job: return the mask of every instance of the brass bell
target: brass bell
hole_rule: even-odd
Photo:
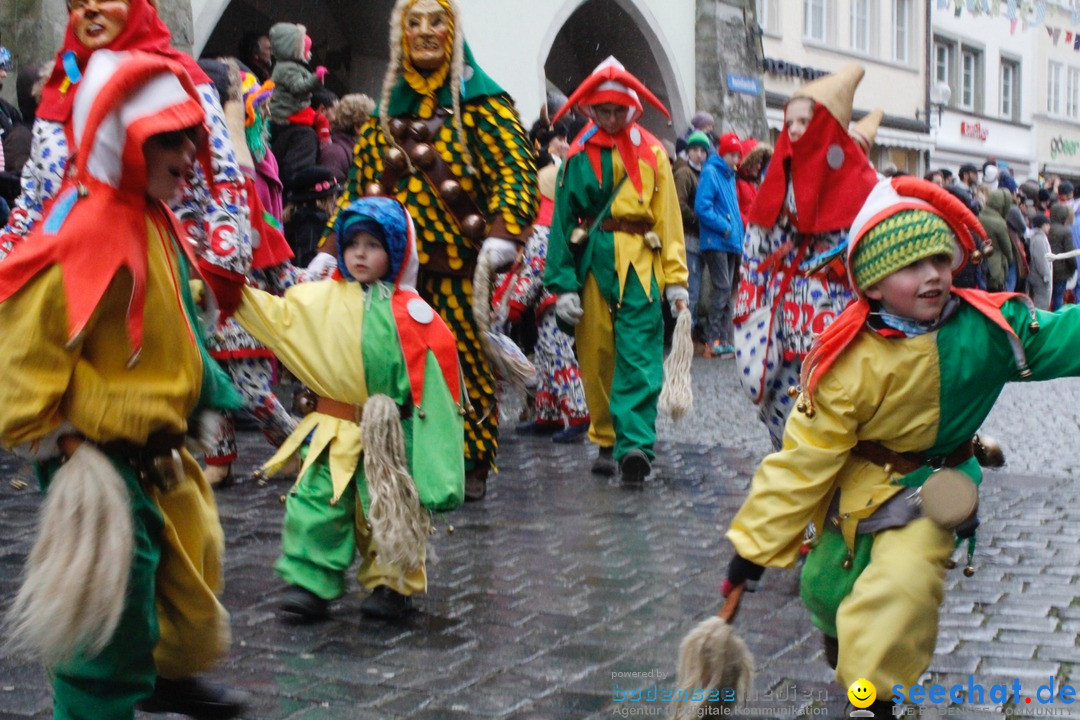
[[[415,120],[409,124],[408,130],[411,137],[418,142],[425,143],[430,139],[430,131],[427,124],[421,120]]]
[[[1005,457],[1000,443],[994,438],[979,433],[973,440],[973,452],[980,466],[984,467],[999,468],[1005,466]]]
[[[1027,379],[1032,376],[1032,372],[1029,367],[1024,366],[1020,371],[1019,376],[1022,379]]]
[[[281,504],[285,504],[286,502],[286,495],[282,495],[279,497],[279,501]]]
[[[439,187],[440,194],[443,199],[450,203],[456,202],[460,198],[463,191],[462,186],[455,180],[449,179],[442,182]]]
[[[413,162],[422,169],[428,169],[434,165],[436,157],[434,148],[430,144],[424,143],[415,145],[410,151],[409,155]]]
[[[571,232],[569,239],[569,243],[572,245],[579,245],[585,242],[588,236],[588,233],[586,229],[581,227],[575,227]]]
[[[805,412],[806,417],[809,418],[813,418],[816,414],[816,412],[813,407],[808,407],[808,408]]]
[[[372,526],[370,522],[365,522],[365,527],[368,532],[371,532],[372,528]]]
[[[1029,330],[1033,333],[1037,333],[1041,328],[1040,323],[1036,320],[1032,320],[1029,324]]]
[[[486,223],[480,215],[474,213],[467,216],[461,221],[461,228],[463,233],[466,237],[474,240],[478,240],[482,238],[486,231]]]
[[[338,503],[339,499],[335,497],[330,499],[329,503],[331,507],[336,507]]]
[[[404,152],[399,148],[394,147],[387,150],[384,156],[384,164],[397,170],[404,169],[407,165],[407,159]]]
[[[787,392],[788,397],[794,399],[800,394],[800,390],[798,386],[792,385],[788,387]]]
[[[995,251],[994,247],[990,244],[985,244],[981,249],[981,253],[983,258],[993,255]]]
[[[945,568],[948,570],[952,570],[956,568],[957,564],[955,560],[950,558],[944,562]]]
[[[367,185],[365,189],[365,196],[378,196],[382,194],[382,188],[380,184],[376,182],[372,182]]]
[[[887,476],[891,476],[893,472],[893,467],[891,463],[887,463],[883,466],[883,470]]]
[[[398,118],[395,118],[389,121],[389,129],[391,134],[395,139],[400,140],[404,137],[408,129],[408,125],[405,121]]]
[[[83,198],[87,197],[89,193],[88,188],[81,182],[77,184],[77,194],[79,198]]]
[[[455,529],[453,525],[448,524],[447,527],[447,533],[448,535],[452,535],[454,533]]]
[[[417,414],[420,419],[425,419],[426,417],[426,412],[421,409],[418,409]]]
[[[969,564],[964,568],[963,572],[964,576],[970,578],[975,574],[975,568]]]
[[[973,265],[980,264],[983,258],[983,256],[980,250],[976,249],[971,252],[970,256],[970,260]]]
[[[852,566],[852,559],[849,555],[843,562],[842,567],[845,570],[849,570]]]
[[[804,402],[799,402],[796,406],[796,410],[800,413],[806,414],[808,410],[808,405]]]
[[[653,231],[648,231],[643,235],[646,246],[653,250],[659,250],[661,247],[661,241],[659,235]]]

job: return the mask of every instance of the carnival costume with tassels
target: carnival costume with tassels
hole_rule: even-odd
[[[236,302],[252,261],[249,214],[244,178],[236,162],[221,105],[210,80],[191,57],[172,48],[170,32],[147,0],[129,0],[126,26],[107,48],[114,51],[145,51],[179,62],[195,82],[210,136],[210,162],[196,167],[183,185],[180,198],[171,206],[196,249],[196,262],[223,309],[229,309]],[[0,260],[20,243],[45,214],[64,180],[73,139],[72,107],[81,89],[84,70],[94,51],[85,47],[77,38],[69,22],[63,45],[56,57],[53,72],[44,86],[33,129],[33,153],[23,170],[22,191],[13,208],[9,224],[0,235]]]
[[[792,144],[786,129],[780,133],[768,170],[746,220],[741,277],[736,301],[734,337],[740,380],[753,400],[777,450],[792,403],[785,390],[797,382],[800,366],[814,335],[823,331],[854,297],[843,270],[843,251],[848,228],[878,178],[862,149],[848,133],[854,91],[864,72],[860,65],[850,65],[839,73],[811,82],[794,93],[794,97],[811,98],[817,105],[803,136]]]
[[[367,400],[376,394],[388,396],[401,410],[409,469],[425,510],[450,510],[461,504],[463,492],[463,425],[456,341],[447,327],[415,290],[417,268],[415,233],[403,206],[394,199],[370,197],[357,200],[338,213],[335,228],[341,245],[363,222],[381,225],[391,261],[386,279],[365,286],[350,278],[340,255],[337,279],[296,285],[279,298],[247,287],[236,317],[247,330],[275,351],[283,364],[320,397],[316,411],[306,416],[264,469],[272,475],[297,452],[304,458],[297,483],[287,498],[282,555],[275,568],[285,580],[328,600],[345,594],[345,574],[358,549],[363,560],[357,578],[366,589],[385,585],[406,596],[427,590],[424,564],[407,571],[379,561],[375,539],[365,518],[370,517],[371,499],[361,454],[367,452],[361,441],[361,420]]]
[[[426,76],[412,66],[403,33],[403,18],[413,0],[398,0],[391,17],[391,70],[379,105],[361,130],[355,150],[355,165],[338,208],[343,208],[358,197],[375,192],[395,197],[406,206],[416,225],[420,271],[417,289],[455,333],[468,399],[465,426],[465,457],[467,469],[485,473],[494,462],[498,444],[498,418],[495,379],[484,354],[472,315],[472,279],[480,246],[486,237],[502,237],[524,246],[539,203],[531,147],[511,98],[476,64],[461,31],[462,19],[454,0],[439,0],[452,26],[444,65]],[[459,72],[459,88],[455,88],[454,72]]]
[[[568,156],[559,173],[544,282],[550,293],[580,293],[583,316],[576,328],[577,352],[591,418],[590,439],[600,447],[613,448],[616,461],[635,448],[652,458],[658,398],[663,384],[663,291],[670,285],[686,286],[688,279],[681,215],[670,164],[661,142],[634,121],[644,112],[639,95],[667,115],[662,103],[612,57],[607,59],[582,83],[553,121],[576,104],[588,116],[592,104],[614,103],[628,108],[629,123],[613,137],[591,122],[572,143]]]
[[[728,535],[740,556],[765,567],[791,567],[796,563],[809,521],[820,529],[802,573],[802,595],[816,626],[839,642],[838,682],[845,687],[863,677],[879,688],[915,684],[932,659],[947,565],[960,536],[969,536],[973,528],[948,532],[926,516],[913,495],[939,467],[953,468],[979,483],[982,471],[972,454],[972,439],[1006,383],[1080,375],[1080,308],[1053,314],[1034,310],[1025,295],[992,293],[954,287],[940,319],[928,325],[888,315],[861,294],[816,341],[803,366],[802,393],[792,400],[799,408],[788,419],[782,450],[766,457],[754,476],[749,496],[733,520]],[[921,258],[953,250],[955,272],[986,239],[985,230],[960,202],[933,184],[915,178],[896,178],[878,183],[852,224],[848,252],[851,284],[862,289]]]
[[[60,435],[77,434],[97,447],[120,473],[129,496],[135,546],[121,623],[103,650],[95,655],[79,654],[54,668],[55,718],[131,717],[135,703],[152,692],[157,674],[179,679],[206,669],[225,652],[229,641],[227,614],[215,596],[222,586],[223,536],[213,495],[193,457],[182,447],[189,416],[198,407],[228,398],[230,407],[239,407],[240,399],[202,348],[188,287],[190,267],[179,224],[164,204],[147,199],[143,143],[154,134],[203,125],[204,115],[196,88],[180,64],[155,55],[100,51],[91,59],[71,111],[78,164],[41,222],[0,266],[0,325],[9,341],[0,345],[0,440],[6,447],[19,446],[37,461],[43,484],[50,490],[61,463],[56,443]],[[158,477],[150,458],[174,458],[168,480]],[[198,160],[209,163],[209,150],[203,140]],[[91,524],[81,532],[106,533],[107,529]],[[65,602],[83,604],[84,597],[70,597]]]

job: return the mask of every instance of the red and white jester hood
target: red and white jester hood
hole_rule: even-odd
[[[132,286],[127,322],[131,362],[135,361],[141,347],[147,268],[147,213],[154,208],[168,222],[173,216],[162,203],[146,197],[147,170],[142,145],[153,135],[197,126],[204,129],[198,150],[200,161],[209,166],[203,111],[194,85],[182,66],[169,59],[146,53],[99,50],[90,59],[73,107],[73,141],[77,149],[62,188],[28,238],[0,266],[0,301],[7,299],[39,272],[55,264],[62,266],[68,316],[68,339],[72,344],[78,340],[113,279],[122,268],[130,274]]]

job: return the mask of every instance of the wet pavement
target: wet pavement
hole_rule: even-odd
[[[332,619],[314,626],[285,623],[276,608],[281,584],[271,569],[278,552],[285,480],[241,483],[218,493],[228,544],[225,605],[232,612],[233,646],[213,679],[242,686],[253,698],[246,719],[311,718],[488,718],[541,719],[664,716],[665,704],[648,698],[673,684],[678,642],[693,625],[717,609],[717,590],[731,551],[721,533],[745,494],[751,474],[766,441],[745,400],[732,395],[730,367],[695,363],[698,415],[682,427],[663,424],[654,476],[639,490],[588,473],[594,451],[587,445],[562,445],[506,433],[500,456],[501,473],[491,481],[487,499],[444,516],[432,544],[439,560],[429,565],[429,593],[418,600],[419,611],[400,625],[368,620],[358,612],[365,593],[356,590],[332,605]],[[936,656],[924,683],[967,684],[969,673],[985,687],[1018,679],[1026,694],[1051,681],[1080,685],[1080,588],[1080,514],[1065,462],[1055,458],[1042,473],[1025,466],[987,475],[982,500],[983,518],[974,578],[951,572]],[[756,657],[755,693],[748,713],[758,717],[842,717],[845,698],[825,663],[819,638],[798,598],[797,571],[768,571],[757,594],[746,596],[736,627]],[[0,599],[10,602],[30,540],[38,494],[9,484],[18,466],[8,455],[0,463]],[[0,718],[49,718],[48,680],[39,665],[25,658],[0,656]],[[241,471],[269,453],[260,435],[243,432]],[[1063,386],[1044,385],[1040,391],[1072,411],[1076,382]],[[1001,717],[1003,712],[988,705],[952,707],[954,717]],[[749,441],[713,445],[707,435],[741,434]],[[1009,709],[1026,716],[1049,708],[1021,703]],[[1044,434],[1031,414],[1026,417],[1032,438]],[[1058,450],[1068,459],[1078,454],[1071,448]]]

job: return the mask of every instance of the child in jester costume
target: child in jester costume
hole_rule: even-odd
[[[379,105],[360,132],[355,151],[355,165],[338,208],[343,208],[362,195],[381,194],[397,198],[405,205],[416,224],[419,267],[417,289],[452,330],[457,340],[467,397],[465,427],[466,500],[479,500],[485,495],[489,471],[494,467],[498,441],[498,417],[495,378],[483,350],[472,311],[473,275],[481,252],[494,270],[507,270],[529,238],[538,198],[532,149],[510,96],[476,64],[462,33],[462,16],[456,0],[397,0],[390,16],[390,57]]]
[[[345,574],[359,550],[362,560],[357,579],[372,593],[360,607],[364,613],[383,618],[399,618],[411,608],[411,595],[427,591],[424,552],[429,526],[427,510],[451,510],[461,503],[464,489],[462,405],[456,343],[448,327],[414,289],[418,266],[413,225],[403,206],[393,198],[369,197],[354,201],[338,213],[335,226],[340,252],[334,279],[292,286],[281,298],[248,286],[236,316],[241,325],[274,351],[285,366],[318,395],[316,410],[306,416],[264,469],[272,475],[297,453],[303,460],[297,484],[288,496],[278,573],[289,584],[283,610],[310,619],[325,617],[329,602],[345,594]]]
[[[558,177],[544,284],[556,296],[556,315],[569,327],[576,326],[577,351],[591,422],[589,437],[600,448],[593,470],[600,474],[613,474],[618,462],[624,482],[641,482],[651,472],[657,405],[664,378],[662,296],[671,304],[673,315],[688,302],[688,275],[680,209],[669,160],[661,143],[634,121],[643,114],[642,97],[667,115],[662,103],[614,58],[610,56],[581,84],[552,122],[575,105],[592,121],[573,142]]]
[[[987,239],[983,227],[960,201],[932,183],[908,177],[879,181],[853,221],[848,240],[849,279],[858,297],[815,341],[802,367],[801,388],[790,389],[797,410],[787,421],[782,450],[765,457],[754,476],[749,496],[734,518],[727,535],[737,550],[723,588],[725,596],[738,584],[759,579],[764,567],[793,567],[809,521],[820,528],[803,568],[801,593],[816,626],[825,633],[827,656],[844,688],[862,677],[880,689],[916,683],[932,659],[946,572],[957,543],[965,540],[969,558],[974,550],[975,507],[981,470],[973,454],[976,433],[1006,383],[1080,375],[1080,308],[1053,314],[1035,310],[1027,296],[953,287],[952,276]],[[891,717],[891,703],[878,700],[877,717]],[[947,500],[968,496],[970,501],[957,512]],[[941,487],[952,488],[946,499],[938,493]]]
[[[39,535],[8,623],[18,643],[43,657],[53,676],[55,718],[131,719],[137,702],[149,710],[231,718],[242,709],[237,694],[191,677],[222,657],[229,644],[228,616],[215,595],[222,590],[223,535],[212,491],[183,442],[190,418],[199,406],[238,407],[242,401],[203,348],[188,286],[194,258],[179,223],[166,204],[180,195],[183,178],[197,161],[208,171],[211,157],[198,90],[179,62],[156,55],[99,50],[89,61],[72,106],[74,165],[46,215],[0,265],[0,328],[11,341],[0,346],[0,442],[34,461],[46,492]]]

